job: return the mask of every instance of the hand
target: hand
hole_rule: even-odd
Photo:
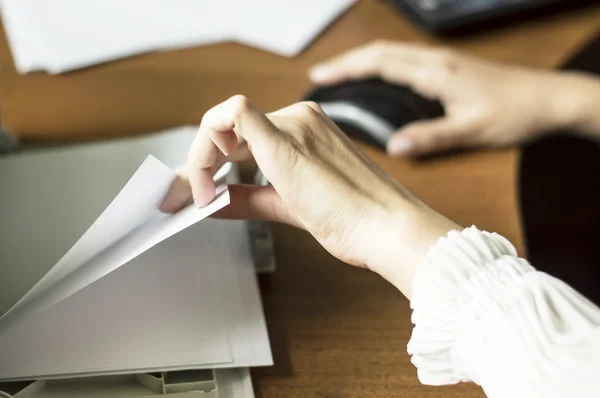
[[[286,223],[307,230],[333,255],[350,264],[367,267],[381,274],[409,295],[414,270],[424,257],[429,247],[441,236],[458,226],[425,206],[396,181],[369,160],[314,103],[299,103],[266,115],[243,96],[236,96],[210,110],[204,116],[197,136],[190,150],[186,165],[181,170],[181,178],[174,183],[162,207],[162,211],[175,212],[193,197],[198,206],[206,206],[215,196],[215,187],[212,177],[214,170],[227,161],[244,159],[253,156],[261,170],[272,186],[264,187],[236,185],[230,187],[231,204],[218,215],[226,218],[259,219]]]
[[[446,115],[439,119],[414,122],[401,128],[388,142],[388,152],[393,155],[420,155],[463,147],[474,147],[478,146],[499,147],[530,140],[549,130],[564,127],[570,117],[572,110],[566,99],[574,89],[570,81],[559,73],[521,68],[493,63],[445,49],[431,48],[391,42],[377,42],[352,50],[314,67],[308,72],[312,81],[318,84],[330,84],[349,79],[357,79],[377,76],[391,83],[409,86],[417,93],[427,98],[440,100],[444,107]]]

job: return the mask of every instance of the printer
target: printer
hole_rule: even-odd
[[[0,325],[0,397],[29,398],[74,397],[155,397],[250,398],[254,396],[249,367],[272,365],[272,355],[255,274],[275,271],[272,235],[267,223],[205,219],[165,240],[60,302],[24,317],[22,322],[6,327]],[[188,126],[135,138],[25,150],[0,156],[0,201],[3,205],[0,214],[0,316],[39,280],[71,246],[75,247],[107,212],[113,211],[116,200],[135,178],[130,176],[150,153],[171,169],[184,161],[197,128]],[[234,165],[225,177],[228,183],[239,183],[239,175]],[[129,215],[125,213],[119,221],[127,224]],[[268,183],[258,175],[256,183]]]

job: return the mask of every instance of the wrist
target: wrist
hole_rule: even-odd
[[[376,235],[370,234],[376,242],[371,242],[376,249],[366,262],[368,267],[399,289],[407,298],[411,298],[412,288],[412,283],[418,267],[422,263],[430,249],[438,240],[452,230],[461,230],[462,227],[423,204],[419,202],[413,203],[404,201],[380,214],[377,223],[380,227]]]
[[[584,73],[576,72],[564,72],[556,75],[556,84],[552,85],[553,90],[551,106],[548,110],[548,114],[552,117],[552,131],[570,131],[584,134],[588,133],[600,135],[600,116],[598,110],[598,104],[600,104],[600,81]]]

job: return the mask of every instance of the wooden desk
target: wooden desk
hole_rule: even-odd
[[[437,42],[420,32],[388,5],[376,0],[362,0],[338,21],[302,55],[291,60],[235,44],[213,46],[139,56],[60,76],[37,75],[17,76],[3,35],[0,46],[2,121],[24,140],[83,140],[136,134],[188,123],[198,123],[207,108],[235,93],[245,93],[267,112],[301,99],[310,86],[304,74],[308,66],[340,51],[379,38],[450,45],[495,60],[549,68],[560,64],[600,28],[600,7],[593,8],[459,40]],[[257,395],[264,397],[483,397],[479,388],[470,385],[436,388],[420,386],[405,349],[411,330],[408,301],[376,275],[344,265],[329,256],[305,233],[283,226],[275,226],[278,273],[260,280],[276,366],[253,371]],[[469,154],[420,164],[386,158],[381,152],[365,149],[375,160],[436,209],[465,225],[477,224],[480,228],[501,232],[523,250],[515,183],[518,155],[516,150]]]

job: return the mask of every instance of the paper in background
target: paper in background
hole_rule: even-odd
[[[236,41],[289,57],[297,55],[324,29],[356,0],[251,0],[50,0],[0,0],[0,12],[17,70],[21,74],[41,70],[56,74],[146,52],[210,44],[226,41]]]

